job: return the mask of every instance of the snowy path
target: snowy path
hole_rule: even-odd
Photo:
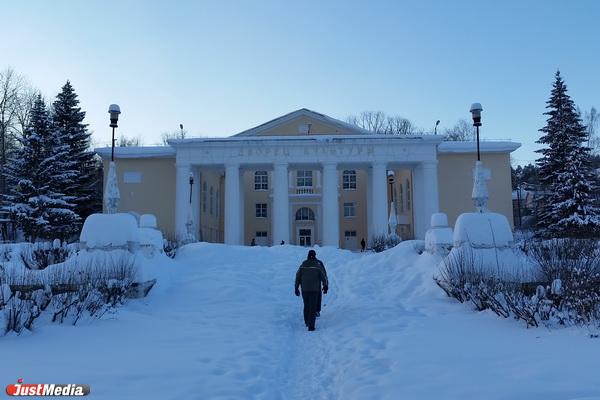
[[[445,298],[431,280],[437,259],[415,253],[411,243],[405,243],[383,254],[363,255],[326,248],[317,250],[330,275],[330,293],[323,297],[325,304],[315,332],[307,332],[301,316],[301,300],[293,295],[293,278],[299,262],[305,257],[306,249],[289,246],[258,248],[202,244],[184,249],[176,261],[164,266],[172,271],[170,280],[163,278],[147,299],[131,302],[113,318],[88,322],[77,327],[45,325],[28,336],[0,338],[0,386],[22,377],[28,382],[78,382],[91,384],[93,398],[108,399],[399,399],[559,399],[600,398],[600,381],[597,377],[600,341],[587,338],[581,330],[524,329],[519,323],[482,313],[476,313]]]

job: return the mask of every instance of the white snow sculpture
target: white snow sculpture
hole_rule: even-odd
[[[115,250],[120,249],[134,252],[138,250],[140,241],[136,219],[133,215],[126,213],[116,213],[114,214],[93,214],[88,217],[84,223],[80,236],[80,248],[83,250]]]
[[[109,165],[109,170],[107,176],[107,181],[105,190],[104,195],[104,201],[106,209],[109,214],[113,214],[117,212],[119,200],[120,200],[120,193],[118,188],[118,184],[116,170],[116,166],[113,160]]]
[[[434,213],[431,217],[431,228],[426,232],[425,241],[425,250],[432,254],[439,254],[444,255],[448,253],[452,247],[453,243],[453,232],[452,228],[448,227],[448,220],[446,214],[442,213]]]
[[[157,217],[151,214],[144,214],[140,216],[140,228],[152,228],[156,229],[157,227]]]

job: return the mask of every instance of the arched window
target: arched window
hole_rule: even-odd
[[[206,213],[207,207],[207,186],[206,181],[204,181],[202,187],[202,211]]]
[[[356,171],[354,170],[344,170],[343,173],[343,189],[346,190],[356,190],[357,186],[356,185]]]
[[[314,221],[315,219],[314,213],[311,209],[307,207],[303,207],[303,208],[298,209],[296,213],[296,221]]]
[[[254,178],[254,187],[256,191],[264,191],[268,190],[268,175],[267,171],[255,171]]]
[[[210,202],[209,208],[210,210],[210,215],[213,215],[214,209],[214,193],[212,185],[210,188],[210,196],[209,194]]]

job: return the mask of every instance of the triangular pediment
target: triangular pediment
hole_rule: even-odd
[[[239,133],[233,136],[295,136],[318,135],[342,135],[365,134],[370,134],[371,132],[356,126],[314,111],[303,108]]]

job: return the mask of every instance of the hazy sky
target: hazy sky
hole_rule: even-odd
[[[340,119],[367,109],[405,116],[419,126],[432,131],[436,119],[441,119],[440,130],[453,125],[459,118],[470,118],[469,105],[476,100],[484,105],[482,138],[522,141],[524,147],[512,155],[518,164],[534,159],[535,142],[544,123],[544,110],[556,69],[560,68],[574,100],[581,108],[600,107],[600,1],[316,1],[89,1],[25,1],[0,2],[0,68],[12,66],[48,97],[53,98],[68,78],[78,93],[96,141],[101,145],[111,142],[107,109],[110,102],[120,104],[122,111],[118,133],[141,137],[145,144],[158,143],[163,132],[176,130],[181,122],[192,136],[228,136],[304,106]]]

